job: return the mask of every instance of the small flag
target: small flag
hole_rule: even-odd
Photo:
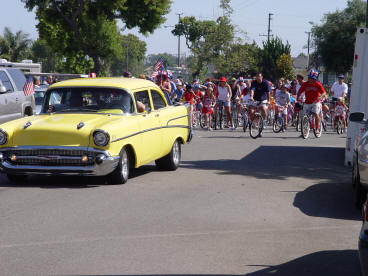
[[[164,68],[164,61],[162,57],[160,57],[156,63],[154,67],[155,71],[159,71],[158,72],[163,70]]]
[[[24,85],[23,90],[25,96],[29,96],[33,94],[34,94],[35,90],[34,92],[34,87],[33,78],[30,76],[28,76]]]

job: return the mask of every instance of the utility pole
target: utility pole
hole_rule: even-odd
[[[309,69],[310,65],[310,40],[311,32],[306,32],[307,35],[308,33],[308,43],[307,50],[308,48],[307,61],[307,69]]]
[[[178,67],[180,67],[180,34],[178,37],[178,60],[177,64],[178,62]],[[183,15],[183,13],[176,13],[177,16],[178,14],[179,25],[180,23],[181,15]]]
[[[272,16],[275,14],[269,13],[268,16],[268,31],[267,35],[264,35],[260,34],[260,36],[267,36],[267,41],[269,42],[271,36],[273,37],[271,28],[271,24]]]
[[[268,28],[268,33],[267,38],[268,36],[268,43],[270,39],[271,29],[271,25],[272,15],[274,14],[270,13],[269,13]]]

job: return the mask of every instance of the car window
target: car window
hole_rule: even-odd
[[[0,71],[0,79],[2,83],[6,88],[8,92],[13,92],[14,90],[12,85],[7,75],[4,71]]]
[[[166,107],[166,104],[164,100],[160,94],[160,93],[154,90],[151,90],[151,94],[154,108],[155,110],[160,109]]]
[[[152,110],[150,102],[149,97],[148,91],[141,91],[135,93],[135,98],[137,106],[137,112],[140,113],[144,112],[145,111],[150,111]]]
[[[22,72],[19,69],[13,68],[6,69],[13,80],[15,84],[16,88],[17,91],[21,91],[23,88],[26,81],[26,79]]]
[[[43,112],[92,112],[115,113],[134,113],[134,106],[132,98],[130,94],[123,90],[111,88],[83,88],[57,88],[53,89],[47,93],[45,104],[43,108]]]

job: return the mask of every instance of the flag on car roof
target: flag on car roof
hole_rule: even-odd
[[[26,81],[23,87],[23,91],[25,96],[29,96],[33,94],[34,94],[35,90],[34,92],[34,85],[32,76],[27,76],[26,79]]]

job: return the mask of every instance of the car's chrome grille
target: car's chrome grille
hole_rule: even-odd
[[[29,165],[52,166],[88,166],[93,165],[95,161],[96,153],[91,151],[75,149],[14,149],[15,150],[10,150],[3,153],[7,161],[14,165]],[[81,161],[83,156],[88,158],[88,160]],[[15,155],[14,159],[10,158]]]

